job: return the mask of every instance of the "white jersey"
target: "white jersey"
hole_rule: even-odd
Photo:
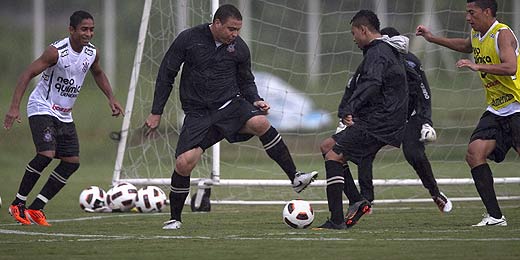
[[[80,92],[84,79],[95,59],[96,55],[96,49],[91,43],[83,47],[81,53],[75,52],[72,48],[68,37],[50,45],[57,48],[58,52],[58,60],[56,64],[48,68],[43,72],[39,81],[29,97],[27,108],[27,112],[28,116],[39,115],[51,115],[63,122],[72,122],[72,108]]]

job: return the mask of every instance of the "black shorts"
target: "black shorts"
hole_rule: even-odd
[[[208,111],[188,112],[185,117],[177,145],[176,152],[176,158],[183,153],[197,147],[199,147],[205,150],[225,138],[230,143],[246,141],[253,137],[253,135],[247,134],[240,134],[239,132],[248,120],[253,117],[259,115],[264,115],[266,114],[254,106],[243,98],[235,98],[228,106],[216,111]]]
[[[36,115],[29,117],[29,123],[33,139],[37,152],[48,151],[55,151],[55,157],[57,158],[79,156],[79,142],[74,122],[67,123],[59,121],[57,118],[49,115]]]
[[[358,164],[362,158],[371,156],[375,156],[378,151],[386,144],[373,136],[368,134],[365,130],[359,129],[355,126],[348,127],[344,130],[332,136],[332,137],[336,142],[332,149],[335,153],[339,154],[343,154],[345,160],[351,161]]]
[[[471,137],[470,143],[477,139],[486,140],[496,140],[496,148],[488,157],[489,159],[498,163],[504,160],[506,155],[510,148],[514,148],[516,150],[520,145],[520,113],[518,112],[508,116],[498,116],[486,110],[480,119],[478,124]]]

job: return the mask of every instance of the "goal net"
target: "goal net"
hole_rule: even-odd
[[[336,112],[346,84],[362,58],[362,54],[353,41],[350,30],[350,19],[359,9],[371,9],[378,13],[382,27],[393,26],[410,38],[411,51],[421,58],[432,90],[432,114],[438,140],[426,147],[440,189],[454,200],[479,200],[464,156],[470,135],[485,107],[484,93],[477,74],[467,70],[456,69],[454,65],[457,59],[471,57],[426,42],[423,38],[413,36],[417,24],[426,24],[436,34],[452,37],[468,37],[470,28],[465,21],[465,2],[453,0],[397,1],[372,0],[330,1],[238,0],[219,3],[231,3],[239,7],[243,16],[243,27],[241,35],[251,48],[252,64],[260,94],[272,106],[268,119],[280,131],[300,171],[318,170],[320,175],[317,181],[301,194],[294,193],[284,173],[266,154],[257,137],[243,143],[231,144],[224,141],[217,146],[206,151],[191,176],[192,194],[211,188],[211,203],[283,203],[296,197],[319,203],[326,203],[324,161],[319,149],[320,142],[334,133],[338,119]],[[151,109],[155,80],[161,60],[175,37],[181,31],[192,26],[211,21],[214,8],[209,1],[179,0],[146,0],[145,4],[126,106],[127,111],[122,128],[113,182],[127,181],[137,185],[159,185],[167,189],[175,163],[174,153],[183,117],[178,91],[178,77],[166,107],[156,137],[146,137],[142,126]],[[423,188],[412,167],[406,162],[400,149],[384,147],[377,155],[373,168],[376,202],[394,202],[431,201],[427,190]],[[502,164],[491,163],[499,199],[518,199],[520,191],[515,174],[520,166],[517,153],[511,152]],[[514,1],[505,1],[500,7],[498,18],[507,23],[513,20]],[[357,177],[357,167],[351,163],[353,174]]]

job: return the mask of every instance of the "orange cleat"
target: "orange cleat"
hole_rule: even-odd
[[[16,205],[10,205],[9,210],[10,215],[18,222],[22,224],[23,225],[31,225],[31,223],[26,213],[27,213],[27,209],[26,209],[24,204],[20,203]]]
[[[47,221],[44,212],[41,210],[39,210],[27,209],[26,212],[29,219],[32,222],[42,226],[51,226]]]

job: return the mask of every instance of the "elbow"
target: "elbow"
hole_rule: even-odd
[[[517,72],[517,68],[516,66],[512,68],[507,70],[507,75],[510,76],[515,76]]]

